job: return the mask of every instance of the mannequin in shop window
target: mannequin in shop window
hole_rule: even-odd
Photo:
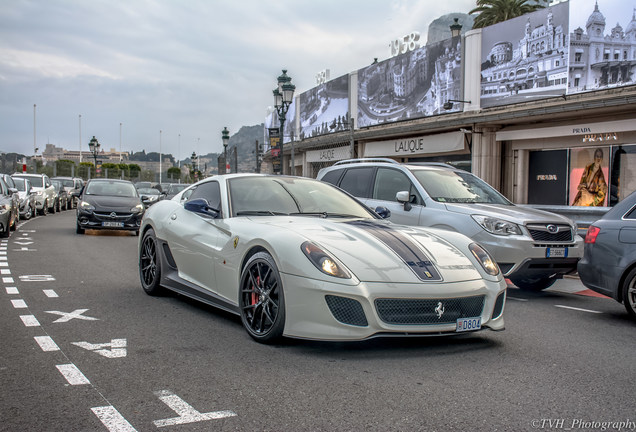
[[[601,166],[603,159],[603,149],[597,148],[594,153],[594,161],[585,167],[580,181],[578,187],[578,192],[572,204],[574,206],[603,206],[608,189],[604,174]]]

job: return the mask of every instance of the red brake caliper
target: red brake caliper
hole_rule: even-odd
[[[258,297],[256,293],[256,288],[254,285],[252,288],[251,301],[251,305],[255,305],[257,302]],[[257,276],[256,282],[259,286],[260,284],[260,276]]]

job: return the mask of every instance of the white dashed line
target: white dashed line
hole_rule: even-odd
[[[13,307],[17,309],[22,309],[27,308],[27,305],[24,300],[20,299],[14,299],[16,300],[11,300]]]
[[[101,407],[97,407],[91,408],[92,411],[110,432],[136,432],[136,429],[112,406],[105,406]]]
[[[11,273],[10,269],[0,269],[0,274],[5,275],[10,275]]]
[[[48,297],[51,298],[55,298],[59,297],[57,293],[53,290],[49,289],[45,290],[43,290],[44,294]]]
[[[14,279],[11,277],[3,277],[2,279],[3,283],[7,283],[5,284],[11,283],[11,284],[15,283]]]
[[[64,377],[70,385],[83,385],[90,384],[90,382],[77,367],[73,364],[66,364],[62,365],[56,365],[56,367]]]
[[[17,287],[6,287],[6,293],[9,294],[19,294]]]
[[[555,305],[555,307],[566,309],[579,311],[591,313],[600,314],[603,312],[591,310],[579,308],[572,307],[561,305]]]
[[[33,327],[40,326],[40,322],[36,319],[34,315],[21,315],[20,317],[26,327]]]
[[[50,336],[36,336],[34,338],[43,351],[47,352],[52,351],[56,351],[60,350],[60,349]]]

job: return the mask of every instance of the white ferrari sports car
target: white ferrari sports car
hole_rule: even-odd
[[[464,235],[448,231],[392,224],[378,216],[384,209],[370,210],[345,192],[329,184],[308,178],[252,174],[219,175],[200,181],[170,199],[153,205],[145,213],[140,230],[138,265],[142,288],[152,296],[168,289],[239,315],[248,334],[258,342],[271,343],[282,337],[289,337],[335,341],[364,339],[379,336],[456,334],[484,329],[503,330],[506,284],[495,262],[483,248]]]

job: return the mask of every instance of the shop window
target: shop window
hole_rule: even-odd
[[[612,206],[624,199],[636,190],[636,144],[630,145],[612,146],[612,156],[610,174],[610,190],[609,195],[610,205]]]

